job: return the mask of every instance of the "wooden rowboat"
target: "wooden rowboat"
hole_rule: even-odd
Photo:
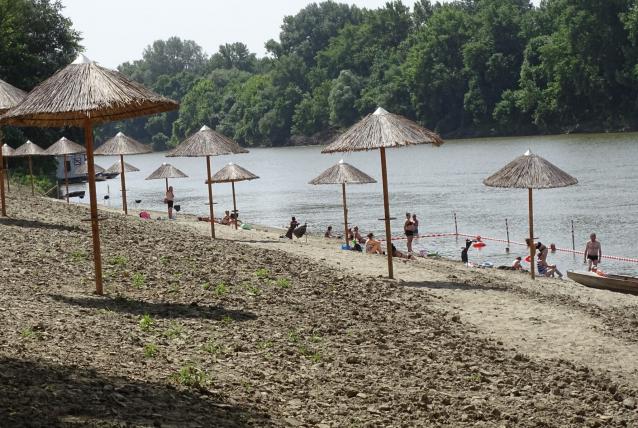
[[[634,277],[610,274],[604,277],[592,272],[580,272],[568,271],[567,276],[574,281],[587,287],[610,290],[614,291],[634,294],[638,294],[638,278]]]

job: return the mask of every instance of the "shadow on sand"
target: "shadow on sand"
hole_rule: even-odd
[[[480,291],[494,291],[505,292],[509,290],[506,287],[498,286],[488,286],[477,284],[470,284],[451,282],[418,281],[410,281],[399,284],[402,286],[413,288],[420,288],[434,290],[438,289],[455,290]]]
[[[81,232],[83,231],[80,227],[76,226],[70,226],[58,224],[41,222],[37,220],[30,220],[7,218],[0,218],[0,225],[12,226],[26,228],[44,229],[53,230],[57,230],[73,232]]]
[[[238,310],[226,309],[220,305],[213,306],[194,304],[172,303],[155,303],[119,297],[112,298],[108,297],[71,297],[53,294],[49,296],[55,300],[70,305],[79,306],[85,308],[103,309],[112,311],[137,315],[142,315],[147,314],[163,318],[198,318],[212,320],[220,320],[226,317],[232,318],[233,320],[240,321],[252,320],[257,318],[255,313]]]
[[[38,361],[29,361],[2,357],[0,363],[0,426],[12,427],[31,426],[205,426],[232,427],[252,425],[261,426],[273,426],[268,415],[242,406],[232,405],[203,391],[195,392],[179,390],[169,384],[153,383],[113,376],[106,376],[94,370],[56,365]]]

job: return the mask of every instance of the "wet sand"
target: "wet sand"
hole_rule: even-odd
[[[218,241],[209,239],[209,225],[186,217],[176,221],[147,221],[103,209],[101,225],[106,296],[93,295],[90,227],[87,208],[11,192],[8,203],[9,219],[1,219],[0,320],[4,328],[0,340],[0,425],[117,425],[218,426],[633,426],[637,423],[637,297],[584,288],[568,281],[542,279],[534,282],[518,273],[467,268],[456,262],[429,259],[395,263],[396,281],[385,280],[385,258],[340,250],[340,242],[314,237],[289,242],[275,230],[238,230],[218,225]]]

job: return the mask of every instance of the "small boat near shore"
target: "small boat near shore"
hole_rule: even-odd
[[[582,285],[593,288],[604,289],[614,291],[634,294],[638,295],[638,278],[635,277],[609,274],[606,276],[601,276],[592,272],[583,272],[567,271],[567,276],[574,281]]]

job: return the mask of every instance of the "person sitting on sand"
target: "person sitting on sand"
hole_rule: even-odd
[[[518,258],[517,256],[512,264],[512,269],[515,270],[523,270],[523,268],[521,264],[522,259],[519,255]]]
[[[563,278],[563,274],[558,270],[556,265],[549,265],[546,261],[542,259],[541,254],[539,252],[537,264],[538,273],[543,276],[548,277],[555,277],[556,274],[561,279]]]
[[[393,244],[391,244],[392,249],[393,253],[393,257],[397,258],[414,259],[414,256],[410,254],[406,254],[396,249],[395,245]]]
[[[380,241],[376,240],[374,237],[373,233],[369,233],[367,236],[367,240],[365,244],[366,253],[371,254],[382,254],[381,245]]]
[[[354,239],[360,244],[365,244],[366,240],[361,234],[359,230],[358,226],[354,226],[353,230],[354,234]]]
[[[230,216],[230,212],[227,210],[226,209],[224,217],[221,219],[220,223],[223,225],[229,225],[231,217]]]
[[[324,237],[327,238],[334,238],[334,237],[332,233],[332,225],[328,226],[326,232],[324,233]]]
[[[347,239],[348,241],[352,241],[354,238],[354,233],[352,229],[353,228],[348,228],[347,233]]]

